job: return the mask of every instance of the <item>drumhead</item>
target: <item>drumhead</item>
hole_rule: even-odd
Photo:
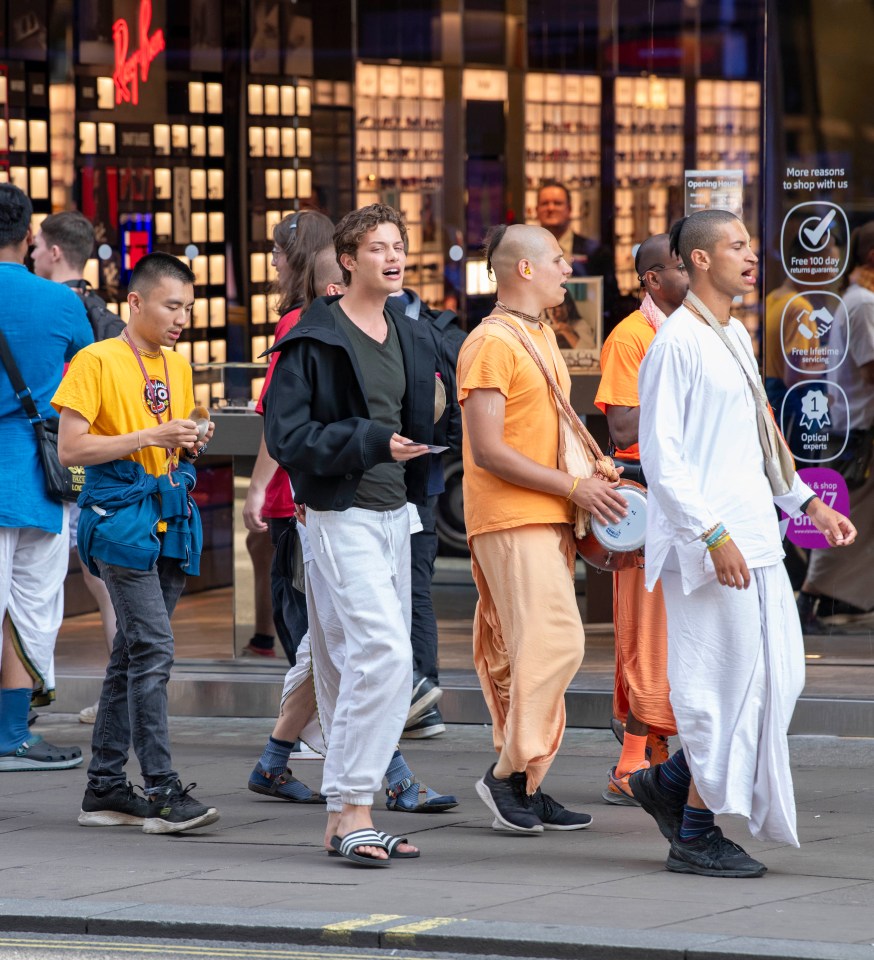
[[[604,525],[592,517],[591,533],[602,546],[614,552],[627,552],[634,551],[644,546],[646,530],[646,491],[638,485],[620,483],[616,490],[626,499],[628,512],[618,523]]]

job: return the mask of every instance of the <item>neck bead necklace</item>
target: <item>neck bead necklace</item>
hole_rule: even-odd
[[[131,346],[135,348],[140,356],[152,359],[159,359],[161,355],[160,347],[157,353],[153,353],[138,347],[131,339],[126,330],[124,330],[119,336]]]
[[[503,311],[511,315],[530,323],[539,325],[541,321],[540,316],[541,315],[535,316],[511,308],[498,299],[496,302],[496,306]]]

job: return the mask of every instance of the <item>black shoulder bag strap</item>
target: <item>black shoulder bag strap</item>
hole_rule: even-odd
[[[12,354],[5,336],[0,330],[0,359],[5,367],[11,383],[18,399],[29,419],[38,439],[42,439],[45,434],[44,419],[40,414],[33,400],[30,388],[26,386]]]

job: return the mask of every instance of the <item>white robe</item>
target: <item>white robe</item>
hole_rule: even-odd
[[[668,673],[679,736],[703,800],[715,812],[748,816],[754,836],[798,845],[786,735],[792,711],[804,683],[804,661],[800,627],[788,581],[782,566],[783,551],[774,502],[794,517],[813,492],[797,477],[790,494],[773,498],[765,473],[751,389],[736,361],[716,334],[683,306],[662,327],[642,363],[639,377],[641,461],[648,480],[646,575],[648,589],[662,576],[668,619]],[[754,576],[748,592],[720,586],[701,534],[719,522],[724,523]],[[743,325],[732,317],[728,332],[751,374],[757,376],[750,339]]]

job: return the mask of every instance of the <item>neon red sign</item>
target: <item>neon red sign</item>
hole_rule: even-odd
[[[114,76],[116,105],[126,102],[137,105],[139,101],[139,83],[147,81],[151,64],[158,54],[164,50],[166,45],[163,30],[159,29],[149,36],[152,17],[152,0],[140,0],[139,13],[139,48],[129,56],[130,32],[127,21],[120,18],[113,24],[112,31],[115,54]]]

